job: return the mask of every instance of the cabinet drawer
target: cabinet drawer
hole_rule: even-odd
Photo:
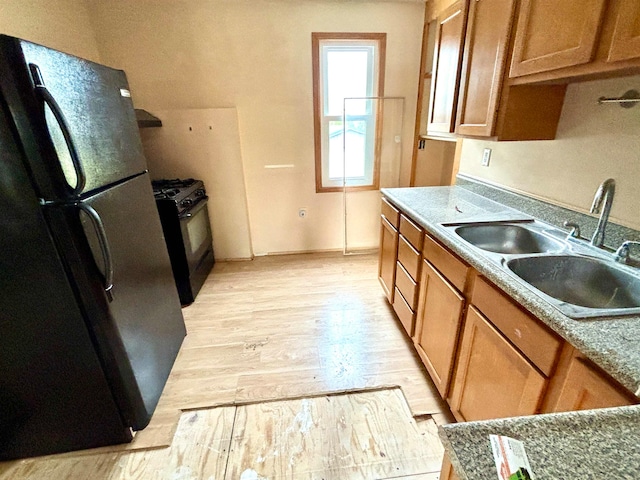
[[[472,303],[489,318],[492,323],[546,375],[550,375],[560,352],[563,341],[538,320],[522,310],[503,293],[489,284],[483,278],[479,278],[475,281],[472,297]]]
[[[413,335],[415,319],[415,314],[414,312],[407,303],[400,292],[396,286],[394,298],[393,308],[409,336]]]
[[[442,273],[444,277],[461,292],[464,292],[468,275],[471,268],[428,235],[425,235],[424,240],[424,250],[423,248],[424,257]]]
[[[399,235],[398,252],[398,260],[413,279],[417,281],[419,277],[420,258],[421,256],[419,252],[411,246],[411,244],[405,239],[403,235]]]
[[[400,219],[400,225],[399,229],[401,233],[417,251],[422,251],[423,241],[424,237],[422,229],[414,223],[408,218],[403,214],[401,214]]]
[[[396,286],[407,302],[412,310],[415,310],[418,296],[418,284],[398,261],[396,271]]]
[[[384,198],[382,198],[381,206],[381,210],[382,216],[386,218],[391,225],[398,229],[400,221],[400,213],[398,209],[397,209],[390,203]]]

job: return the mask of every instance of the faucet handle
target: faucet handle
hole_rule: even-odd
[[[640,246],[640,242],[636,241],[624,241],[620,247],[616,250],[615,254],[615,262],[626,263],[629,258],[631,245],[635,245]]]
[[[570,233],[569,231],[568,237],[580,238],[581,232],[580,227],[577,223],[573,222],[565,221],[563,223],[564,227],[571,228]]]

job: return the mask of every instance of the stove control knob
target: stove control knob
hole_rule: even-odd
[[[204,189],[200,189],[196,190],[195,194],[197,197],[201,197],[205,195],[205,193]]]
[[[180,204],[181,206],[186,207],[187,207],[193,204],[193,200],[189,199],[184,199]]]

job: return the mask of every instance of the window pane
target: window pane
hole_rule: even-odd
[[[342,115],[344,98],[370,96],[369,67],[368,63],[369,55],[369,48],[360,48],[340,49],[336,47],[325,47],[327,51],[327,81],[326,90],[327,94],[326,115]]]
[[[346,178],[361,178],[365,177],[367,149],[367,122],[360,120],[355,121],[348,121],[346,131],[346,143],[342,127],[342,122],[329,122],[329,129],[330,133],[329,142],[329,177],[334,180],[342,178],[344,168]],[[343,168],[343,152],[346,152],[346,163]],[[372,165],[371,161],[368,165]]]

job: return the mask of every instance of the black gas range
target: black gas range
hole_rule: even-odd
[[[182,305],[187,305],[192,303],[215,263],[212,242],[212,238],[207,206],[208,198],[203,182],[189,177],[188,179],[170,179],[156,180],[152,182],[154,193],[178,291]]]
[[[155,200],[165,202],[176,204],[178,215],[183,214],[202,199],[206,198],[206,192],[202,181],[190,178],[186,179],[176,179],[156,180],[152,181]]]

